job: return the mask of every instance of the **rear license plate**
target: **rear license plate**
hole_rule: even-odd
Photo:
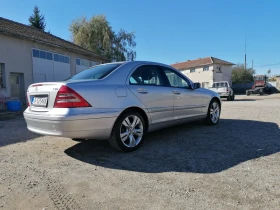
[[[31,96],[31,103],[33,106],[46,107],[47,105],[48,98],[46,97],[37,97]]]

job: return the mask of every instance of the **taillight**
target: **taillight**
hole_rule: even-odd
[[[91,107],[91,105],[82,97],[76,92],[70,88],[66,86],[62,85],[64,86],[61,86],[57,94],[54,104],[54,108],[69,108],[86,107]]]
[[[226,91],[229,92],[229,89],[227,87]]]

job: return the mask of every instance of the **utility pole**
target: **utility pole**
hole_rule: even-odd
[[[252,71],[253,69],[253,59],[252,61]]]
[[[246,67],[247,64],[246,63],[246,32],[245,35],[245,59],[244,70],[248,69]]]

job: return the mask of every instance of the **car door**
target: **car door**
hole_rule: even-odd
[[[137,68],[134,71],[131,75],[129,79],[129,84],[128,86],[131,91],[142,103],[148,110],[150,115],[152,124],[160,123],[169,121],[173,119],[173,93],[170,89],[170,87],[166,87],[166,80],[164,80],[164,76],[160,70],[160,67],[156,65],[142,65]]]
[[[191,82],[185,77],[174,70],[169,68],[163,67],[163,70],[165,75],[168,79],[169,82],[172,89],[174,100],[174,120],[198,116],[203,114],[202,109],[202,95],[200,90],[198,89],[192,89],[191,86]]]

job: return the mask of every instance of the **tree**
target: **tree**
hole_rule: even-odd
[[[36,5],[33,10],[33,14],[29,17],[29,25],[36,28],[41,30],[44,31],[46,26],[45,21],[44,15],[41,15],[40,12],[39,8]]]
[[[271,71],[271,70],[270,68],[267,72],[268,76],[269,79]]]
[[[243,64],[239,64],[235,66],[234,66],[232,70],[232,82],[235,83],[245,83],[252,82],[253,80],[253,75],[255,74],[255,70],[251,68],[244,69],[244,65]]]
[[[71,35],[72,41],[76,44],[81,46],[91,51],[112,61],[116,61],[133,60],[136,58],[136,53],[133,49],[136,45],[134,32],[129,33],[122,29],[117,32],[113,31],[113,30],[109,23],[104,15],[97,15],[88,20],[84,17],[73,20],[69,28]]]

